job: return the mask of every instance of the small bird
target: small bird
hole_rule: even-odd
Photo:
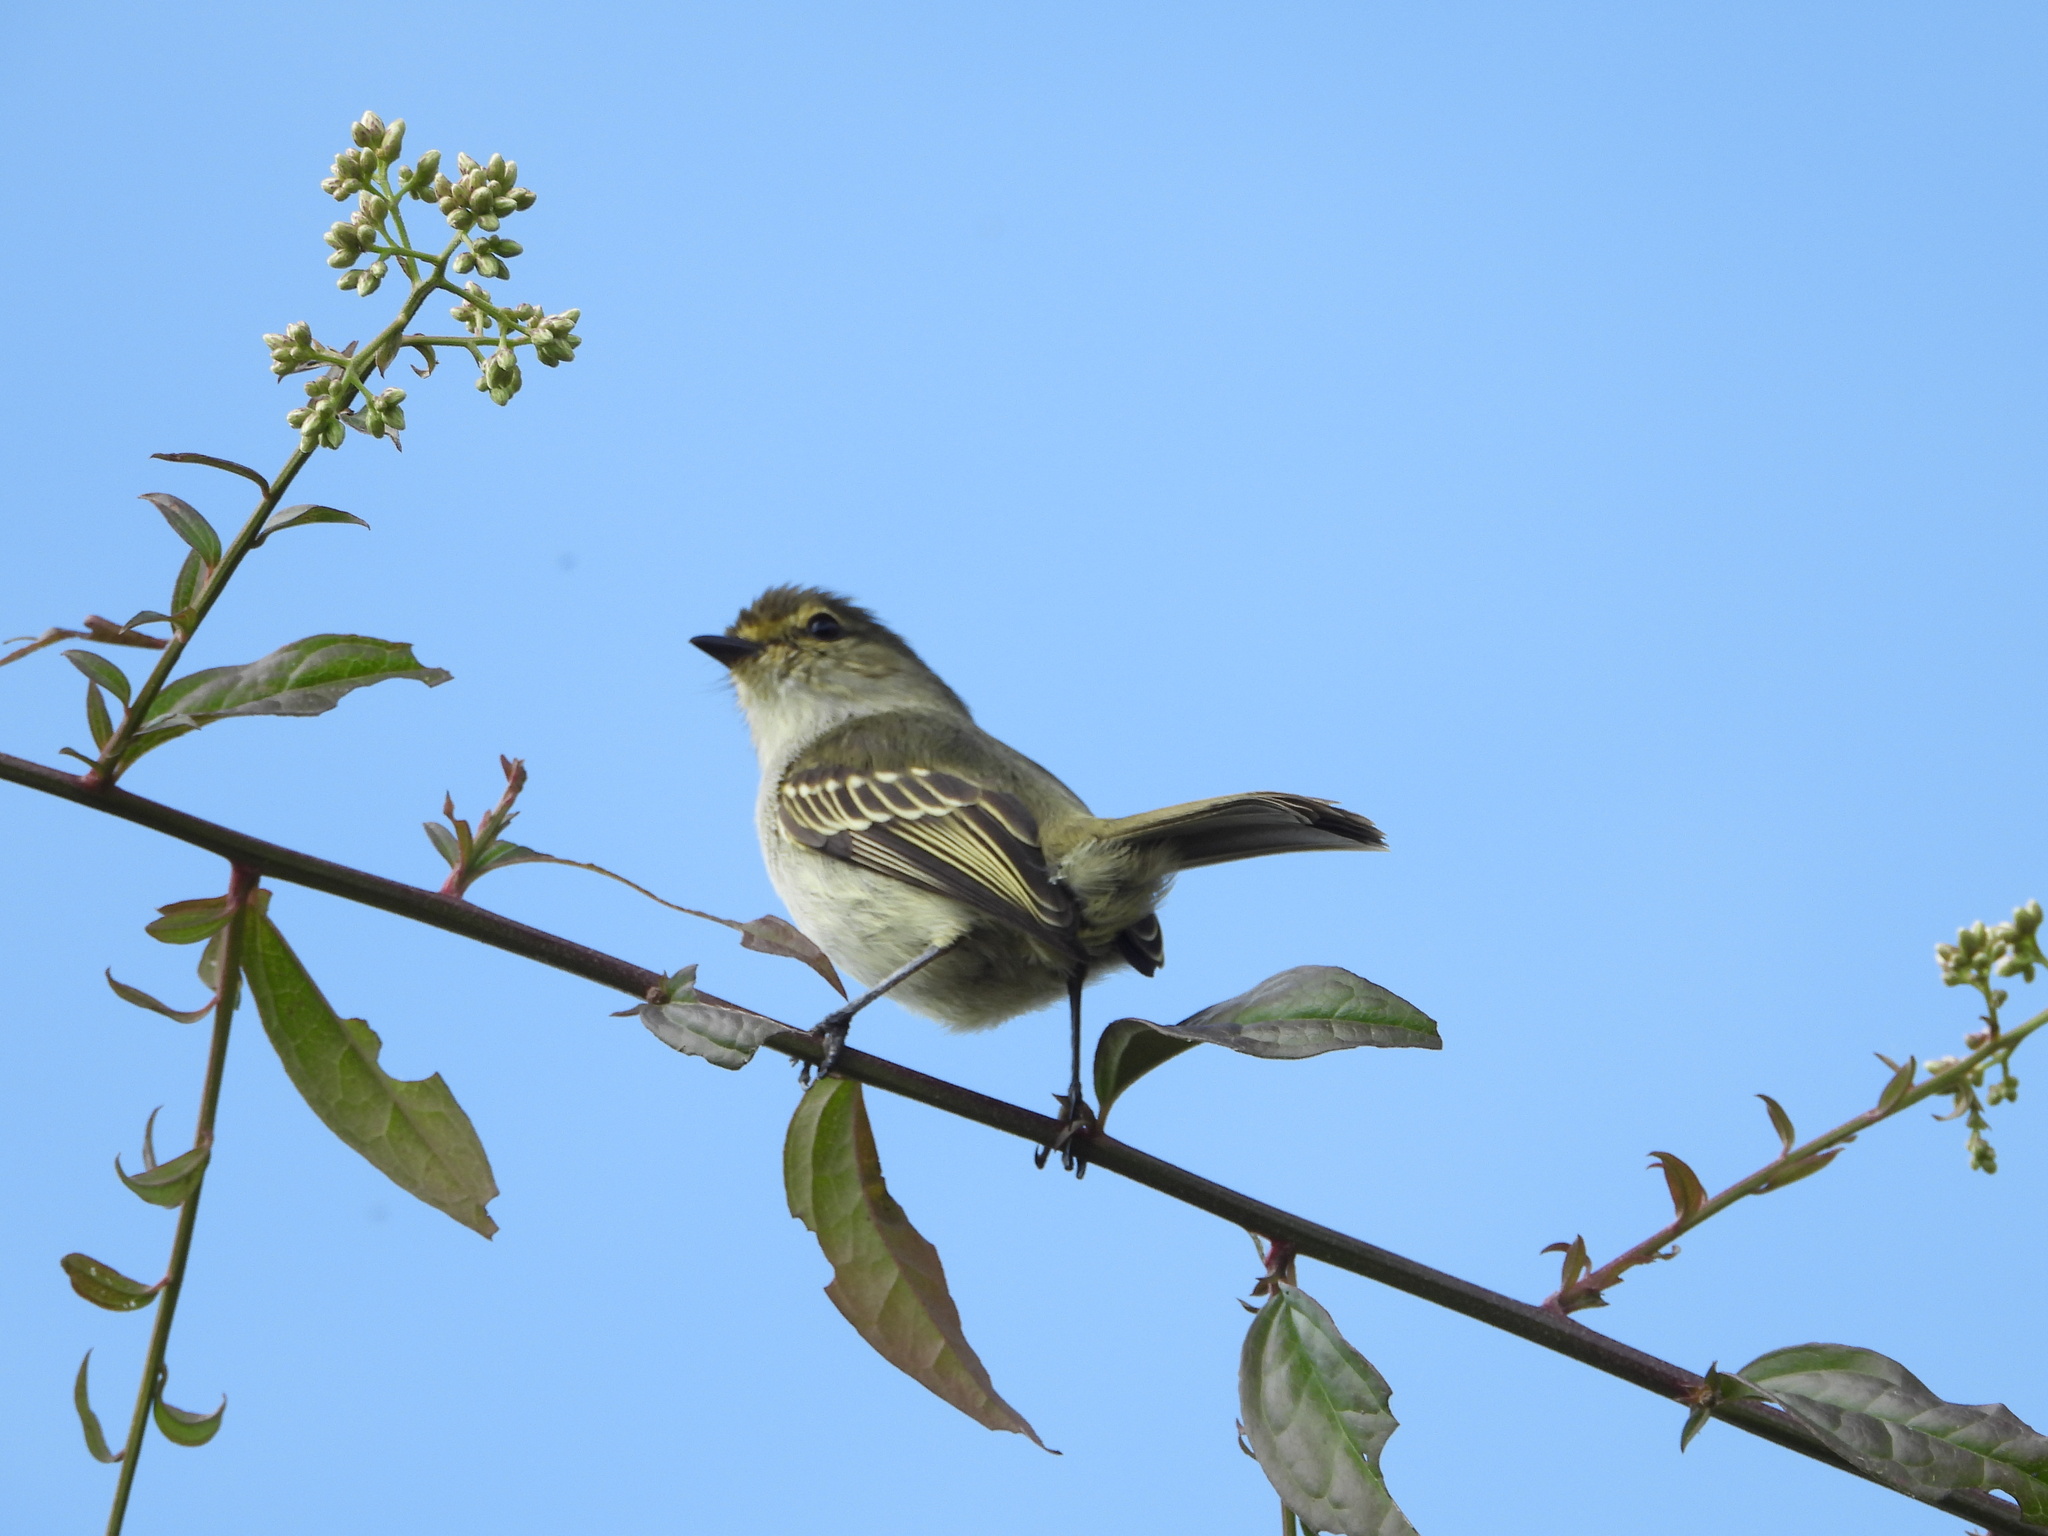
[[[768,873],[797,926],[872,992],[825,1020],[828,1071],[853,1012],[885,991],[908,1008],[960,1031],[988,1027],[1066,996],[1070,1004],[1072,1072],[1056,1145],[1074,1168],[1073,1131],[1088,1118],[1080,1080],[1080,993],[1086,982],[1124,965],[1150,977],[1165,960],[1156,908],[1178,871],[1272,853],[1383,848],[1374,823],[1325,800],[1273,791],[1228,795],[1118,818],[1098,818],[1059,778],[978,727],[967,707],[897,634],[843,596],[811,587],[779,586],[765,592],[721,635],[698,635],[691,643],[728,667],[762,766],[756,819]]]

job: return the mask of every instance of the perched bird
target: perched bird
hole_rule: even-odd
[[[887,990],[906,1007],[958,1030],[979,1029],[1069,997],[1074,1067],[1064,1113],[1069,1128],[1086,1114],[1080,1083],[1080,989],[1088,980],[1125,964],[1150,977],[1165,959],[1156,907],[1180,870],[1268,854],[1306,850],[1382,848],[1384,839],[1371,822],[1328,801],[1274,791],[1228,795],[1118,818],[1099,818],[1052,773],[977,727],[966,705],[893,631],[841,595],[786,585],[765,591],[722,635],[697,636],[692,643],[728,667],[760,758],[758,829],[770,878],[799,928],[864,985]],[[829,1052],[835,1056],[853,1007],[825,1021]]]

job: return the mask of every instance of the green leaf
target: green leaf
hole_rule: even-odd
[[[112,1451],[107,1444],[100,1422],[89,1403],[88,1373],[91,1350],[87,1350],[74,1384],[74,1404],[80,1420],[89,1453],[98,1461],[105,1464],[115,1464],[122,1460],[125,1453]]]
[[[1796,1132],[1789,1116],[1775,1099],[1766,1094],[1756,1094],[1764,1104],[1774,1129],[1781,1141],[1781,1155],[1790,1152],[1796,1143]]]
[[[651,1033],[675,1050],[701,1058],[719,1067],[734,1071],[749,1063],[762,1043],[769,1037],[790,1027],[762,1016],[690,1000],[646,1005],[628,1012],[637,1013]]]
[[[498,1229],[485,1207],[498,1193],[486,1153],[470,1121],[439,1074],[418,1082],[390,1077],[379,1065],[381,1040],[363,1020],[339,1018],[267,915],[267,893],[258,892],[243,931],[242,968],[262,1023],[289,1076],[313,1111],[337,1136],[408,1192],[488,1238]]]
[[[146,1202],[165,1208],[175,1208],[183,1205],[200,1183],[210,1157],[210,1148],[195,1147],[163,1164],[147,1167],[135,1176],[126,1175],[117,1155],[115,1163],[117,1173],[124,1185]]]
[[[1157,1025],[1143,1019],[1125,1018],[1111,1023],[1099,1037],[1092,1062],[1098,1123],[1106,1120],[1111,1106],[1132,1084],[1158,1066],[1198,1044],[1199,1040],[1174,1038]]]
[[[986,1428],[1021,1433],[1043,1447],[1032,1427],[995,1392],[988,1374],[964,1336],[938,1253],[914,1228],[886,1189],[859,1083],[830,1076],[814,1083],[800,1102],[790,1124],[784,1150],[784,1172],[790,1212],[816,1234],[835,1275],[825,1291],[848,1321],[882,1357]]]
[[[557,863],[564,862],[526,847],[494,838],[473,857],[469,866],[474,878],[497,868],[526,863]]]
[[[111,660],[90,651],[75,649],[60,653],[89,679],[103,687],[126,705],[131,701],[131,687],[128,678]]]
[[[85,705],[88,727],[96,749],[104,750],[113,733],[113,726],[99,685],[95,682],[89,682]]]
[[[316,504],[299,504],[274,511],[266,521],[253,543],[259,546],[273,533],[296,527],[319,523],[348,523],[370,528],[369,524],[358,516],[327,506]]]
[[[661,987],[663,1003],[695,1001],[696,994],[694,984],[698,968],[697,964],[690,964],[664,978]],[[647,1005],[643,1004],[614,1012],[611,1017],[628,1017],[639,1016]]]
[[[167,493],[143,493],[141,498],[155,505],[173,529],[207,565],[217,565],[221,559],[222,547],[218,535],[206,518],[182,499]]]
[[[1688,1221],[1706,1204],[1708,1196],[1697,1176],[1683,1160],[1671,1153],[1653,1151],[1649,1155],[1662,1170],[1677,1218]]]
[[[195,968],[198,979],[214,993],[217,1001],[222,985],[220,966],[227,942],[227,930],[215,934],[206,942]]]
[[[177,945],[195,943],[210,938],[225,928],[231,915],[226,896],[176,901],[158,909],[160,916],[146,926],[145,932],[161,942]]]
[[[90,1303],[111,1311],[133,1311],[149,1306],[167,1282],[160,1280],[153,1284],[145,1285],[86,1255],[75,1252],[64,1256],[60,1262],[75,1292]]]
[[[1389,1494],[1378,1465],[1382,1448],[1398,1424],[1389,1409],[1390,1388],[1375,1368],[1343,1338],[1326,1311],[1298,1287],[1278,1280],[1250,1326],[1241,1353],[1239,1385],[1243,1431],[1275,1491],[1310,1530],[1354,1536],[1413,1536],[1413,1529]]]
[[[1299,966],[1275,975],[1247,992],[1202,1011],[1174,1026],[1148,1025],[1169,1037],[1220,1044],[1241,1053],[1272,1059],[1301,1059],[1329,1051],[1363,1046],[1441,1048],[1435,1022],[1398,996],[1341,967]]]
[[[186,628],[199,591],[211,569],[196,550],[188,554],[175,580],[170,607],[174,627]]]
[[[1561,1266],[1560,1292],[1568,1291],[1591,1269],[1590,1256],[1582,1234],[1579,1234],[1570,1243],[1558,1242],[1543,1247],[1542,1253],[1560,1253],[1564,1255]],[[1605,1305],[1596,1300],[1586,1305]]]
[[[1755,1193],[1760,1194],[1776,1191],[1818,1172],[1836,1158],[1844,1148],[1838,1147],[1811,1155],[1801,1160],[1756,1188]]]
[[[174,1444],[189,1447],[204,1446],[218,1433],[228,1400],[224,1393],[220,1406],[210,1414],[200,1415],[171,1406],[162,1398],[162,1390],[167,1381],[168,1372],[164,1371],[159,1377],[158,1388],[152,1402],[152,1414],[159,1431]]]
[[[1819,1435],[1833,1449],[1867,1473],[1916,1498],[1932,1501],[1956,1489],[2000,1491],[2012,1496],[2027,1521],[2048,1525],[2048,1441],[2000,1404],[1969,1406],[1944,1402],[1901,1364],[1873,1351],[1843,1345],[1809,1344],[1767,1352],[1736,1374]]]
[[[1916,1059],[1909,1056],[1905,1063],[1897,1066],[1892,1077],[1881,1092],[1877,1106],[1881,1110],[1890,1110],[1912,1088],[1917,1069]]]
[[[445,670],[420,666],[409,645],[353,635],[317,635],[291,643],[252,663],[203,670],[174,680],[158,696],[145,715],[144,735],[193,729],[227,717],[258,715],[312,716],[331,710],[348,691],[383,681],[409,678],[435,687],[451,678]]]
[[[462,856],[456,837],[449,829],[433,822],[421,824],[437,851],[452,869],[458,867]]]
[[[154,453],[150,457],[170,462],[200,464],[242,476],[254,482],[267,496],[270,492],[270,482],[257,471],[247,466],[220,458],[194,452],[177,452],[173,453]]]
[[[185,1024],[196,1022],[211,1012],[213,1005],[211,1001],[193,1010],[185,1011],[175,1010],[144,991],[119,982],[107,969],[105,975],[109,986],[121,1000]]]

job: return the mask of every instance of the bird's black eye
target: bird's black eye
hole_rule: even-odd
[[[805,624],[806,631],[814,637],[827,640],[839,638],[845,633],[838,620],[829,613],[821,612],[812,616]]]

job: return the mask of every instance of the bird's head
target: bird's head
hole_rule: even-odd
[[[720,635],[695,636],[691,643],[726,666],[758,738],[806,738],[841,721],[865,715],[902,710],[936,710],[966,714],[965,706],[899,636],[849,599],[818,588],[779,586],[765,592]]]

